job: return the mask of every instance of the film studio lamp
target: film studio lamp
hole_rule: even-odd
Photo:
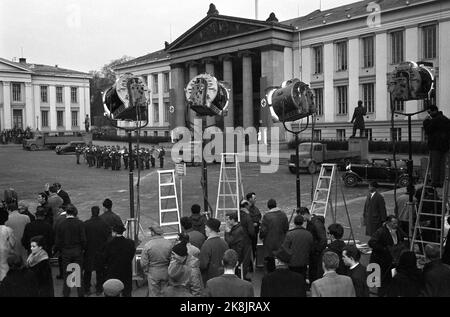
[[[299,152],[299,134],[308,128],[309,116],[316,113],[316,107],[314,103],[314,97],[312,92],[308,85],[296,78],[282,83],[281,87],[268,87],[265,92],[265,96],[261,101],[261,106],[264,108],[268,106],[273,122],[282,122],[285,129],[295,135],[296,149],[296,188],[297,208],[301,207],[300,185]],[[287,128],[286,123],[296,121],[304,118],[308,118],[306,127],[298,131],[294,131]]]
[[[112,87],[108,88],[103,94],[104,116],[113,122],[114,127],[125,130],[128,135],[129,158],[130,162],[133,158],[132,139],[132,132],[137,131],[138,138],[141,129],[148,125],[148,116],[149,90],[143,77],[134,75],[129,72],[120,76]],[[129,181],[130,203],[130,218],[127,222],[127,231],[128,237],[136,242],[138,241],[139,215],[135,215],[134,200],[134,187],[133,164],[129,163]],[[128,127],[120,127],[114,123],[117,120],[128,122]]]

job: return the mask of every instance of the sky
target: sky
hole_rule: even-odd
[[[210,3],[214,3],[220,14],[255,19],[255,0],[190,0],[186,1],[172,0],[133,0],[129,1],[117,0],[0,0],[0,57],[10,60],[16,58],[25,57],[28,63],[52,65],[84,72],[101,69],[103,65],[123,56],[138,57],[164,48],[164,42],[172,42],[206,16]],[[271,12],[275,13],[278,19],[282,21],[305,15],[320,8],[324,10],[358,1],[359,0],[258,0],[258,20],[265,20]]]

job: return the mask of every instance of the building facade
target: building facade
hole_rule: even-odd
[[[54,66],[27,63],[25,58],[21,58],[19,63],[0,58],[0,130],[17,128],[38,130],[44,133],[55,134],[70,134],[80,131],[84,131],[84,122],[86,114],[90,114],[90,93],[89,80],[91,76],[85,73],[69,70]]]
[[[398,140],[407,140],[407,118],[402,115],[394,115],[394,128],[391,132],[391,108],[388,84],[390,73],[403,61],[419,61],[432,62],[435,69],[436,89],[434,101],[446,115],[450,115],[450,107],[447,103],[450,96],[450,58],[450,2],[442,0],[407,0],[373,1],[366,0],[324,11],[317,10],[305,16],[279,23],[273,14],[265,21],[254,20],[221,15],[212,4],[206,17],[161,51],[150,54],[119,66],[116,71],[128,71],[146,75],[151,90],[156,92],[156,97],[152,95],[152,108],[157,107],[161,118],[161,111],[172,105],[175,111],[168,114],[168,121],[149,121],[167,129],[185,125],[195,117],[194,113],[187,111],[184,88],[195,75],[207,72],[228,83],[232,89],[227,117],[207,117],[207,125],[215,125],[219,127],[257,127],[265,140],[273,124],[266,108],[261,108],[260,100],[268,86],[280,86],[283,81],[298,77],[313,89],[318,110],[318,114],[314,123],[314,134],[317,139],[347,139],[352,133],[351,119],[358,100],[362,100],[368,111],[365,118],[368,137],[373,140],[390,140],[392,136]],[[412,117],[412,140],[424,140],[422,122],[427,112]],[[423,110],[423,101],[409,101],[393,105],[396,111],[411,113]],[[161,80],[166,75],[170,82],[170,93],[161,95]],[[281,128],[280,140],[291,139],[292,135],[283,129],[280,124],[274,124]],[[307,123],[303,121],[289,124],[294,129]],[[301,136],[309,138],[312,133],[311,128]],[[150,110],[149,115],[155,117],[155,113]],[[153,85],[158,77],[158,86]]]

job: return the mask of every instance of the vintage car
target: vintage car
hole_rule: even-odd
[[[73,141],[61,146],[57,146],[55,150],[55,152],[59,155],[64,154],[75,153],[75,150],[78,145],[82,147],[86,146],[86,143],[83,141]]]
[[[375,181],[379,183],[383,183],[396,184],[400,187],[406,187],[409,183],[409,178],[407,168],[407,160],[400,159],[396,160],[397,169],[395,169],[394,159],[372,159],[372,161],[364,164],[350,164],[346,167],[346,171],[342,177],[345,185],[349,187],[353,187],[363,182]],[[419,174],[416,168],[413,171],[413,178],[415,182],[419,179]]]

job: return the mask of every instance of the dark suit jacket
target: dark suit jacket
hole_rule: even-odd
[[[63,199],[63,206],[66,206],[71,203],[70,197],[69,197],[68,193],[61,189],[57,194]]]
[[[348,275],[352,280],[355,290],[356,297],[369,297],[369,289],[367,283],[367,274],[366,267],[359,263],[356,267],[348,271],[349,273]]]
[[[44,237],[45,241],[45,246],[44,248],[48,255],[51,256],[51,252],[54,242],[54,232],[50,224],[44,220],[39,219],[27,224],[25,227],[21,242],[24,247],[30,252],[31,252],[30,246],[30,242],[31,238],[40,235]]]
[[[236,275],[232,274],[223,274],[223,275],[213,278],[207,281],[205,290],[204,291],[205,297],[227,297],[231,298],[238,297],[254,297],[254,290],[252,285],[250,282],[240,279]]]
[[[107,223],[110,228],[114,227],[114,225],[123,225],[123,223],[121,219],[118,215],[111,211],[105,211],[104,213],[100,215],[100,217],[103,221]]]
[[[382,271],[388,269],[396,259],[394,257],[399,257],[401,251],[408,248],[407,236],[399,227],[397,230],[397,238],[398,244],[394,247],[394,242],[388,228],[387,228],[386,224],[380,228],[376,231],[367,244],[372,248],[372,253],[370,259],[370,263],[378,263],[381,267]]]
[[[223,274],[222,260],[224,255],[225,251],[229,249],[228,245],[222,238],[218,237],[213,237],[215,238],[210,238],[205,241],[200,251],[199,257],[200,263],[200,268],[204,284],[210,279],[219,276]]]
[[[312,234],[313,238],[313,251],[312,253],[318,256],[323,252],[327,245],[327,238],[325,226],[325,220],[323,216],[319,216],[313,215],[310,221],[307,222],[306,229]]]
[[[275,271],[270,273],[263,277],[261,288],[261,297],[306,297],[306,285],[305,278],[301,274],[291,271],[286,268],[277,268]]]
[[[134,241],[121,236],[113,238],[106,246],[105,252],[106,280],[111,279],[119,279],[124,284],[125,288],[131,287],[132,281],[132,261],[135,255],[136,248]]]
[[[305,267],[309,264],[310,256],[312,252],[313,248],[313,238],[310,232],[302,227],[296,227],[287,233],[284,241],[283,246],[292,252],[292,257],[289,263],[289,267]]]
[[[439,260],[437,260],[426,264],[423,269],[423,272],[425,287],[421,295],[427,297],[450,297],[450,266],[444,264]]]
[[[225,232],[225,240],[227,243],[230,249],[232,249],[236,251],[238,255],[239,262],[242,262],[244,255],[244,250],[246,246],[246,239],[244,230],[241,225],[242,224],[237,224],[231,228],[230,232]]]
[[[364,224],[366,227],[366,235],[372,236],[378,228],[380,228],[387,217],[387,215],[384,198],[380,193],[376,192],[371,199],[371,193],[367,196],[364,208]]]
[[[55,244],[58,250],[62,251],[66,249],[78,249],[81,251],[85,249],[86,245],[86,238],[84,224],[83,222],[76,218],[66,218],[56,227]]]
[[[278,208],[274,208],[268,212],[263,216],[261,226],[260,233],[260,237],[263,241],[264,257],[273,257],[273,252],[278,250],[284,241],[287,232],[289,228],[289,222],[287,217],[285,213]]]
[[[84,223],[86,233],[86,237],[87,241],[84,262],[84,269],[90,271],[92,270],[102,262],[101,258],[104,252],[105,246],[111,235],[110,232],[110,227],[99,217],[92,217]]]

